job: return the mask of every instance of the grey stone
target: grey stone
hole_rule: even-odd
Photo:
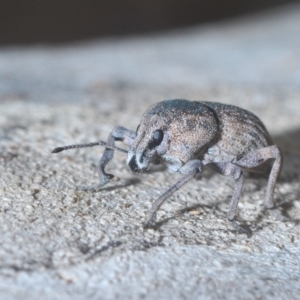
[[[158,214],[158,230],[143,230],[142,225],[153,200],[181,177],[177,174],[172,174],[157,166],[140,176],[133,174],[125,164],[126,155],[117,153],[107,169],[117,176],[101,192],[89,193],[74,190],[77,185],[97,183],[97,163],[103,150],[97,147],[52,154],[51,150],[58,146],[106,139],[113,126],[120,125],[135,129],[144,110],[150,105],[164,99],[179,98],[216,101],[242,106],[258,115],[268,128],[276,143],[282,148],[285,160],[275,197],[282,214],[300,220],[300,120],[300,63],[299,59],[300,39],[300,7],[298,5],[251,17],[204,27],[198,27],[151,36],[101,40],[62,46],[35,46],[24,48],[1,48],[0,53],[0,290],[2,299],[233,299],[298,299],[300,291],[300,237],[299,222],[276,222],[262,205],[266,190],[267,177],[247,178],[243,195],[239,205],[239,216],[253,231],[252,238],[237,234],[225,218],[234,184],[232,179],[209,172],[186,185],[164,204]]]

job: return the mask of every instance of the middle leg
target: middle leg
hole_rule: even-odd
[[[218,163],[214,163],[207,165],[219,173],[226,176],[230,176],[235,179],[236,182],[229,209],[227,216],[227,218],[232,224],[235,229],[236,230],[240,233],[244,233],[248,236],[251,234],[250,231],[245,229],[240,226],[236,220],[236,217],[238,209],[238,203],[241,196],[244,182],[244,174],[242,168],[231,163],[224,162],[220,162]]]

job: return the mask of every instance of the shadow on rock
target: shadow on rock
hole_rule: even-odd
[[[279,146],[282,151],[284,158],[283,164],[280,177],[279,182],[289,182],[299,181],[300,173],[300,128],[289,131],[285,132],[280,135],[274,136],[273,140],[275,144]]]
[[[283,152],[284,155],[294,154],[295,155],[300,155],[300,128],[298,128],[283,133],[279,135],[273,137],[273,139],[274,143],[280,147]]]

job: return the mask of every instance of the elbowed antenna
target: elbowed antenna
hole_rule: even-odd
[[[65,146],[61,147],[56,147],[58,148],[53,149],[51,153],[58,153],[66,150],[78,148],[91,147],[100,145],[110,149],[116,150],[124,153],[128,153],[128,151],[124,149],[118,147],[112,146],[108,146],[107,143],[103,142],[104,141],[100,141],[98,142],[91,143],[85,144],[78,144]]]

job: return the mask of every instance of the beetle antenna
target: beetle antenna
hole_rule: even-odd
[[[88,147],[99,146],[97,145],[103,146],[107,148],[119,151],[124,153],[128,153],[128,151],[124,149],[118,147],[112,146],[107,145],[107,143],[102,141],[98,141],[100,142],[96,142],[85,144],[81,144],[69,145],[61,147],[56,147],[58,148],[53,149],[51,153],[58,153],[67,150],[71,149]]]

